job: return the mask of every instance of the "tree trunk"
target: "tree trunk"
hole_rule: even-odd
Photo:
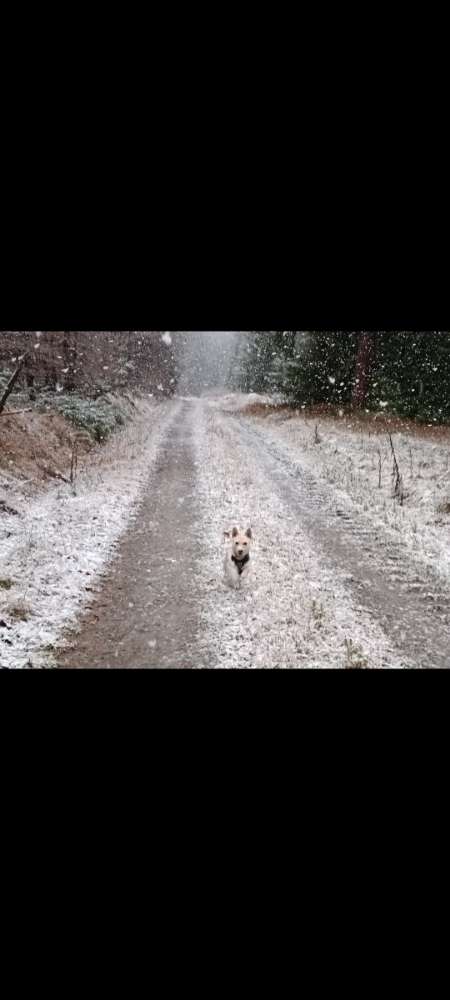
[[[26,360],[26,354],[20,361],[20,362],[14,373],[9,381],[7,386],[1,399],[0,400],[0,414],[1,414],[11,393],[18,378],[22,370]]]
[[[355,378],[355,384],[353,392],[352,401],[353,406],[361,408],[366,405],[371,383],[371,378],[375,357],[375,337],[374,333],[360,332],[358,339],[358,348],[356,361]]]
[[[76,332],[64,331],[63,334],[64,338],[62,347],[64,368],[63,371],[65,376],[63,382],[64,388],[68,391],[74,391],[76,387],[76,377],[75,377],[77,362],[77,338],[78,336]]]

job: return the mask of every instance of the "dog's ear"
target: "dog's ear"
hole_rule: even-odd
[[[237,527],[234,527],[232,530],[232,537],[234,538],[238,536],[239,532]]]
[[[252,532],[251,528],[248,528],[246,532],[246,536],[250,539],[252,539]]]

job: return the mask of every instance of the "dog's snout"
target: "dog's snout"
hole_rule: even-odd
[[[243,550],[244,549],[240,548],[238,550],[238,555],[242,555],[243,554]]]

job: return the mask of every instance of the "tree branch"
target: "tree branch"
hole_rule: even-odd
[[[7,385],[3,395],[0,401],[0,415],[3,411],[6,403],[24,366],[25,362],[27,359],[26,353],[20,360],[19,364],[9,381]]]

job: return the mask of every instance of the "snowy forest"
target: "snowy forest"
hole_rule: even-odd
[[[373,409],[385,408],[401,415],[426,421],[445,422],[450,420],[450,332],[416,332],[400,331],[378,332],[310,332],[275,332],[262,335],[249,335],[245,344],[240,344],[240,358],[237,367],[237,385],[245,392],[278,392],[300,405],[323,404]]]
[[[198,393],[211,386],[227,384],[230,388],[249,393],[276,393],[299,405],[349,406],[371,410],[383,408],[403,416],[438,423],[450,421],[450,332],[253,331],[241,334],[162,332],[85,332],[62,331],[58,332],[0,332],[0,392],[13,374],[16,359],[26,355],[20,382],[32,392],[79,392],[87,396],[138,388],[169,397],[179,391]]]
[[[171,394],[175,391],[176,379],[175,357],[172,348],[172,337],[158,332],[51,331],[35,332],[0,332],[0,373],[5,382],[5,375],[10,374],[17,359],[25,355],[22,380],[26,386],[37,391],[81,391],[87,394],[99,394],[103,392],[139,387]]]
[[[0,669],[448,669],[450,665],[450,331],[335,331],[0,331]]]

